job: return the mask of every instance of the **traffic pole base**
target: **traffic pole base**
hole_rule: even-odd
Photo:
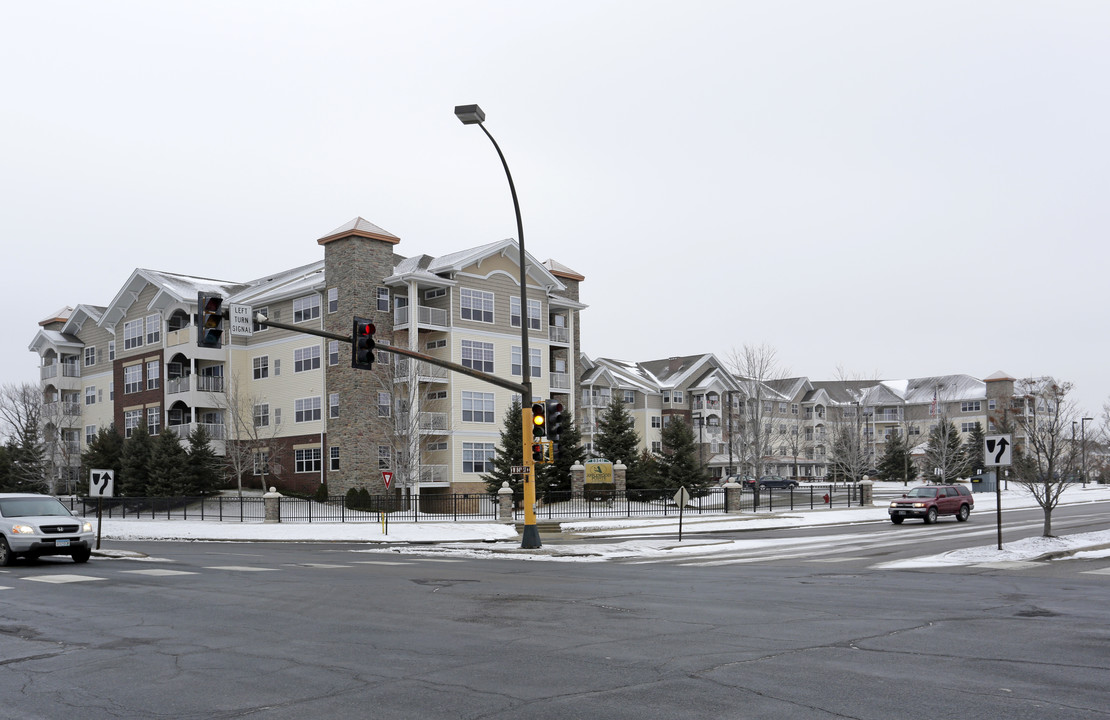
[[[523,529],[521,549],[533,549],[538,548],[542,545],[537,525],[525,525]]]

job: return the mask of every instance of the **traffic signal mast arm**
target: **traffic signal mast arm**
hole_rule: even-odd
[[[413,358],[466,375],[473,378],[519,393],[524,397],[530,395],[530,389],[522,384],[479,371],[462,365],[414,351],[396,347],[377,342],[376,349],[382,351]],[[355,342],[356,338],[346,335],[273,321],[261,313],[255,313],[256,322],[272,327],[350,343]]]

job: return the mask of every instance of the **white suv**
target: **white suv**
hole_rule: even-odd
[[[92,523],[74,515],[55,497],[36,494],[0,493],[0,566],[9,566],[17,556],[32,558],[47,555],[69,555],[77,564],[89,561],[95,541],[95,536]]]

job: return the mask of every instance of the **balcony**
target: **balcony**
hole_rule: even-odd
[[[582,398],[582,407],[588,407],[607,408],[611,403],[611,395],[589,395]]]
[[[445,329],[450,327],[448,310],[439,308],[433,308],[425,306],[417,306],[417,325],[422,328]],[[406,328],[410,323],[410,306],[394,308],[394,329]]]
[[[874,416],[874,422],[900,422],[903,418],[902,413],[900,408],[896,409],[892,409],[876,412]]]
[[[418,382],[429,381],[437,381],[446,382],[448,378],[448,369],[422,361],[415,360],[401,355],[397,362],[397,373],[394,378],[395,382],[404,382],[408,380],[413,363],[415,363],[415,370]]]
[[[421,465],[419,472],[419,482],[422,484],[449,484],[451,478],[449,465]]]
[[[192,391],[220,393],[224,392],[225,384],[225,378],[221,376],[199,375],[187,375],[181,377],[166,379],[166,394],[178,394]],[[195,387],[192,381],[195,377]]]
[[[191,432],[198,427],[203,427],[208,433],[211,440],[226,440],[226,426],[222,424],[210,423],[190,423],[192,424],[169,425],[167,428],[177,436],[180,440],[186,440]]]
[[[40,367],[40,380],[46,380],[51,379],[58,376],[58,363],[51,363],[53,364],[45,365]]]
[[[555,343],[570,345],[570,328],[554,326],[549,326],[549,341]]]
[[[449,429],[448,414],[440,412],[421,412],[417,421],[420,432],[439,433],[445,432]]]
[[[550,388],[553,390],[571,390],[570,373],[551,372],[549,378]]]

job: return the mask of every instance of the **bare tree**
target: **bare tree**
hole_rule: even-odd
[[[47,490],[47,448],[44,442],[44,404],[41,390],[33,383],[5,384],[0,389],[0,433],[5,444],[12,450],[11,465],[11,477],[7,479],[11,489],[33,492]]]
[[[776,410],[781,397],[771,389],[769,383],[783,379],[787,372],[778,362],[775,349],[766,345],[746,345],[740,350],[733,349],[725,362],[741,384],[745,398],[744,408],[733,427],[733,433],[728,440],[739,458],[741,468],[749,468],[756,479],[763,475],[766,458],[771,455],[775,433]]]
[[[446,378],[447,370],[416,359],[384,356],[378,359],[389,363],[390,372],[378,373],[381,391],[388,393],[392,399],[391,432],[389,438],[391,450],[390,467],[395,474],[396,487],[416,488],[423,478],[430,479],[435,474],[425,460],[421,439],[428,437],[427,431],[446,434],[451,430],[448,398],[441,382],[427,382],[428,378]],[[380,404],[380,413],[385,412],[384,405]]]
[[[276,416],[261,396],[247,393],[245,389],[249,385],[241,382],[237,372],[229,381],[226,394],[210,394],[212,405],[223,409],[225,413],[225,466],[229,475],[234,476],[239,496],[243,494],[243,476],[258,473],[263,493],[268,489],[267,475],[280,473],[281,468],[271,463],[270,459],[281,454],[286,444],[280,440],[280,427],[276,420]]]
[[[1043,537],[1052,537],[1051,515],[1068,483],[1078,473],[1079,455],[1075,443],[1071,441],[1072,422],[1076,420],[1079,414],[1074,403],[1066,398],[1073,386],[1068,382],[1057,382],[1049,378],[1027,378],[1019,382],[1019,392],[1024,398],[1024,411],[1013,415],[1020,437],[1014,439],[1018,451],[1014,456],[1015,481],[1030,492],[1044,512]]]

